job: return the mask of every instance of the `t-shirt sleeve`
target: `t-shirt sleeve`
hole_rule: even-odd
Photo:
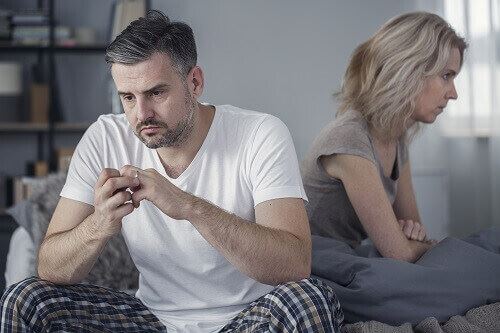
[[[103,155],[102,151],[104,146],[104,139],[99,123],[93,123],[87,130],[78,144],[72,156],[66,181],[60,195],[63,197],[93,205],[94,201],[94,187],[99,175],[103,168]]]
[[[355,123],[348,123],[340,126],[329,127],[325,129],[315,147],[316,151],[315,156],[316,160],[323,156],[338,154],[352,155],[364,158],[376,164],[376,162],[374,154],[367,131],[360,125]]]
[[[295,148],[289,131],[285,124],[275,117],[268,115],[259,126],[255,132],[250,152],[249,160],[250,180],[252,185],[253,193],[254,205],[272,199],[292,197],[307,200],[303,187]]]

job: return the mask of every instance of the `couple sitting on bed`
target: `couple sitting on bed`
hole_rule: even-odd
[[[8,288],[2,299],[2,332],[61,330],[66,331],[311,332],[339,332],[344,317],[332,287],[311,276],[311,238],[307,214],[314,234],[340,239],[353,247],[369,236],[382,256],[413,262],[434,245],[421,224],[412,187],[407,144],[420,123],[432,123],[450,100],[458,98],[453,82],[462,64],[466,44],[441,17],[426,13],[412,13],[390,20],[375,35],[356,49],[346,73],[340,97],[342,104],[337,118],[320,133],[303,165],[304,189],[292,140],[286,126],[273,116],[226,105],[214,106],[197,102],[204,88],[203,71],[196,64],[197,53],[192,30],[184,23],[169,21],[162,13],[154,11],[130,24],[110,45],[105,54],[125,112],[121,115],[103,115],[88,129],[76,149],[60,199],[38,254],[38,278],[30,278]],[[110,237],[121,232],[141,276],[136,297],[95,286],[78,284],[86,276]],[[306,191],[310,204],[305,209]]]

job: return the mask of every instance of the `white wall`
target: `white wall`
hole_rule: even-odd
[[[301,1],[297,0],[245,0],[165,0],[153,0],[150,7],[163,11],[173,19],[185,21],[193,27],[199,52],[199,62],[206,73],[206,87],[203,100],[223,105],[227,103],[276,115],[288,125],[294,139],[298,155],[302,158],[319,129],[335,115],[336,107],[332,94],[337,91],[350,54],[357,45],[369,37],[380,25],[393,16],[415,8],[415,1],[387,0],[368,1],[364,0],[334,1],[330,0]]]

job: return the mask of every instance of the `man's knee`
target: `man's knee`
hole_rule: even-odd
[[[279,297],[288,297],[285,295],[294,295],[300,299],[298,300],[306,300],[310,298],[315,300],[318,302],[322,302],[326,305],[338,303],[336,296],[332,288],[318,279],[311,278],[305,279],[295,282],[288,282],[280,285],[271,293],[275,293]]]
[[[48,282],[35,277],[30,277],[9,287],[4,293],[1,300],[1,308],[18,309],[25,309],[29,306],[34,306],[41,301],[41,294],[47,291],[52,285]]]
[[[339,329],[343,321],[343,314],[338,300],[332,288],[317,279],[310,278],[295,282],[289,282],[281,285],[271,292],[271,297],[275,298],[276,304],[280,304],[280,307],[286,307],[285,312],[298,314],[305,317],[304,320],[308,321],[313,318],[320,321],[324,324]]]

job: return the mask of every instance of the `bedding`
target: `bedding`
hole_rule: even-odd
[[[452,316],[465,314],[467,310],[500,301],[500,229],[489,229],[462,240],[450,237],[438,243],[413,264],[380,256],[372,244],[364,245],[354,249],[337,240],[313,235],[313,251],[312,274],[330,285],[336,292],[345,316],[346,323],[374,321],[390,325],[397,326],[407,323],[415,326],[428,318],[434,318],[439,322],[445,322]]]
[[[469,310],[464,316],[454,316],[444,323],[440,323],[436,318],[427,318],[414,327],[408,323],[398,326],[392,326],[382,323],[374,321],[365,322],[361,322],[345,325],[342,330],[342,333],[472,333],[496,333],[500,332],[500,303],[494,303]]]
[[[60,173],[37,179],[33,186],[32,195],[9,209],[7,211],[20,226],[11,239],[5,276],[9,285],[25,278],[36,274],[38,250],[44,237],[52,215],[59,200],[59,194],[65,182],[66,174]],[[132,292],[137,289],[139,274],[131,258],[122,235],[118,234],[110,239],[83,283],[88,283],[128,292]]]
[[[13,233],[10,240],[9,249],[6,260],[5,270],[4,274],[5,278],[5,284],[6,288],[15,283],[23,280],[28,277],[36,275],[36,264],[34,244],[26,230],[22,227],[18,227]]]

